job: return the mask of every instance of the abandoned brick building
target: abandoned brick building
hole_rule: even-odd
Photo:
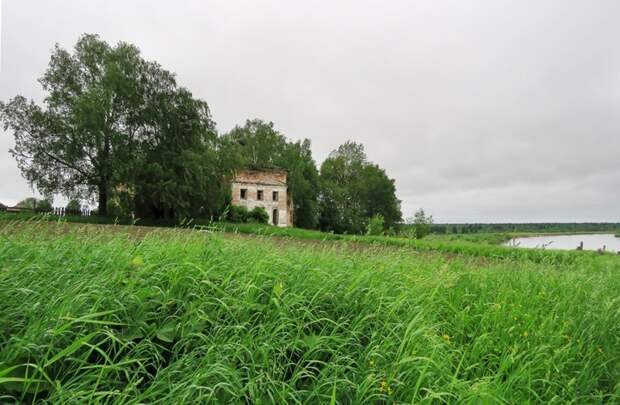
[[[242,170],[238,171],[232,184],[232,204],[246,206],[250,211],[256,207],[264,207],[269,216],[269,223],[281,227],[293,226],[293,220],[292,199],[288,192],[287,181],[287,171],[278,169],[264,169],[262,170]]]

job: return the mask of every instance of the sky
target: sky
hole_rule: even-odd
[[[321,1],[283,1],[57,0],[1,0],[0,100],[6,101],[18,93],[39,102],[45,97],[37,80],[45,70],[55,42],[70,50],[82,33],[96,33],[112,45],[122,40],[137,45],[146,59],[155,60],[177,75],[178,82],[208,103],[221,134],[252,117],[274,122],[277,129],[291,139],[310,139],[317,164],[347,139],[363,143],[370,160],[380,165],[395,181],[405,218],[422,208],[439,222],[547,222],[620,221],[620,1],[565,0]],[[21,175],[8,150],[13,146],[12,133],[0,131],[0,202],[11,204],[34,193]]]

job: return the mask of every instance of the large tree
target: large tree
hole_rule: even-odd
[[[203,101],[194,99],[189,91],[171,86],[169,90],[163,94],[148,115],[150,118],[152,135],[141,149],[135,174],[135,194],[137,215],[169,218],[183,216],[188,217],[213,216],[224,206],[230,193],[230,175],[233,170],[233,165],[224,152],[220,153],[220,144],[207,104]]]
[[[274,124],[255,119],[256,120],[247,120],[244,126],[237,126],[221,139],[228,150],[227,156],[234,161],[237,168],[252,168],[256,169],[271,168],[282,168],[288,171],[288,187],[293,200],[294,218],[295,225],[299,227],[310,228],[316,227],[318,223],[318,205],[317,201],[319,186],[318,171],[312,156],[310,142],[307,138],[302,141],[292,142],[274,128]]]
[[[396,198],[396,190],[394,182],[378,165],[368,162],[363,145],[352,142],[347,142],[334,151],[330,155],[322,164],[320,174],[321,185],[320,204],[320,227],[324,230],[334,231],[340,233],[360,233],[365,231],[370,218],[376,215],[383,215],[385,227],[393,226],[401,221],[400,201]]]
[[[44,194],[61,193],[72,198],[98,199],[98,213],[106,216],[108,197],[118,187],[127,184],[134,176],[140,145],[153,137],[153,119],[147,115],[154,111],[148,104],[157,101],[174,82],[174,76],[155,63],[145,61],[136,47],[122,42],[112,47],[95,35],[84,35],[78,41],[72,53],[56,45],[48,67],[40,81],[46,94],[42,106],[19,95],[5,104],[0,104],[0,117],[6,129],[12,129],[15,139],[15,146],[11,151],[26,179]]]

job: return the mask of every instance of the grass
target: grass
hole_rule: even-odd
[[[449,255],[437,250],[422,254],[407,246],[349,240],[294,246],[292,237],[229,237],[224,234],[171,230],[135,235],[130,228],[79,226],[35,222],[31,223],[6,223],[0,230],[0,368],[0,402],[101,403],[337,403],[610,403],[620,401],[620,278],[620,261],[608,256],[574,255],[578,260],[560,262],[554,259],[535,261],[524,256],[495,258],[469,254]]]
[[[427,240],[436,240],[444,242],[448,241],[453,242],[470,242],[478,244],[482,244],[499,245],[508,242],[518,234],[503,232],[500,233],[484,232],[479,233],[459,234],[431,234],[426,237]]]
[[[537,249],[517,249],[497,244],[503,243],[513,237],[524,236],[528,234],[500,234],[486,233],[463,235],[432,235],[423,239],[409,239],[402,237],[336,234],[298,228],[287,228],[277,227],[255,223],[240,223],[212,222],[208,220],[197,220],[191,219],[178,222],[162,220],[134,221],[144,226],[188,228],[193,229],[197,228],[225,232],[312,241],[342,241],[356,243],[408,248],[423,251],[435,251],[449,254],[477,256],[494,259],[525,260],[543,263],[574,263],[596,255],[596,253],[589,251],[576,252],[549,249],[545,251]],[[38,222],[45,221],[49,222],[107,224],[132,224],[131,219],[100,218],[95,216],[87,217],[56,217],[48,215],[16,214],[0,214],[0,222]]]
[[[586,251],[573,251],[529,249],[518,249],[493,243],[501,243],[518,235],[496,234],[480,234],[476,236],[468,235],[469,239],[463,235],[439,235],[432,235],[423,239],[410,239],[399,237],[335,234],[296,228],[282,228],[250,223],[240,224],[220,223],[213,225],[212,229],[245,234],[318,241],[343,241],[363,244],[407,248],[421,251],[438,252],[456,255],[476,256],[492,259],[523,260],[549,264],[554,263],[561,264],[576,263],[582,261],[587,261],[596,256],[596,252]]]

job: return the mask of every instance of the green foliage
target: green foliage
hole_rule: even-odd
[[[256,207],[250,211],[248,211],[247,207],[242,205],[233,205],[228,207],[227,216],[228,221],[235,223],[240,223],[251,222],[259,224],[264,224],[268,223],[269,219],[269,215],[266,210],[262,207]]]
[[[178,403],[256,403],[572,403],[619,403],[620,312],[614,310],[620,283],[620,261],[613,257],[571,253],[581,261],[573,263],[522,260],[474,259],[468,255],[411,254],[399,247],[340,244],[326,241],[324,246],[270,238],[228,238],[200,233],[174,230],[144,235],[140,229],[113,227],[68,232],[64,223],[23,223],[0,228],[0,274],[2,313],[0,320],[0,391],[5,402],[16,403]],[[319,232],[242,224],[249,228],[315,234]],[[400,239],[365,236],[364,240]],[[427,241],[401,241],[423,245]]]
[[[157,136],[153,142],[143,148],[144,154],[135,175],[136,213],[139,217],[169,218],[182,217],[210,217],[216,215],[226,204],[230,191],[230,181],[233,165],[218,153],[219,143],[207,104],[203,101],[194,99],[189,91],[182,88],[178,89],[174,83],[169,83],[170,89],[166,91],[152,112],[153,125],[156,129]]]
[[[52,201],[49,199],[41,199],[43,200],[38,200],[36,206],[35,211],[37,212],[44,213],[51,212],[53,209]]]
[[[269,220],[269,215],[266,210],[262,207],[256,207],[250,211],[247,216],[248,220],[254,222],[258,223],[267,224]]]
[[[281,168],[287,170],[288,180],[288,193],[293,202],[294,217],[295,225],[304,228],[313,228],[317,226],[318,220],[318,206],[317,199],[319,187],[319,178],[315,163],[312,157],[310,140],[306,139],[302,141],[292,142],[274,128],[274,123],[257,120],[247,120],[243,127],[237,126],[222,138],[222,152],[225,156],[225,159],[234,161],[237,168],[265,169],[270,168]]]
[[[35,210],[37,206],[38,202],[38,199],[33,197],[29,197],[19,201],[16,205],[16,207],[24,209]]]
[[[33,197],[29,197],[19,202],[16,206],[23,209],[26,209],[41,213],[45,213],[53,210],[52,200],[48,198],[44,199],[38,199]]]
[[[408,220],[409,223],[413,228],[415,232],[415,238],[421,239],[425,237],[431,233],[431,227],[433,223],[433,219],[432,216],[427,216],[422,208],[420,209],[414,214],[414,218]]]
[[[500,233],[487,233],[451,234],[431,234],[425,237],[426,240],[440,241],[445,242],[470,242],[480,244],[499,245],[508,242],[518,234]],[[411,230],[415,231],[414,226],[404,228],[404,232]]]
[[[240,223],[247,222],[248,217],[249,213],[247,207],[242,205],[231,205],[228,210],[228,217],[227,217],[230,222],[236,223]]]
[[[71,199],[68,203],[65,208],[66,213],[80,213],[82,209],[82,206],[80,201],[76,199]]]
[[[108,215],[109,198],[120,190],[131,193],[131,208],[117,201],[110,205],[117,208],[112,214],[128,214],[136,210],[139,215],[167,218],[171,217],[211,215],[225,205],[232,166],[217,157],[218,141],[207,104],[203,101],[194,99],[189,91],[177,85],[174,75],[156,63],[144,60],[136,47],[122,42],[112,47],[95,35],[82,35],[72,53],[56,45],[47,70],[40,81],[46,94],[42,107],[19,96],[0,106],[0,117],[5,129],[12,129],[16,146],[11,150],[25,178],[45,194],[62,193],[70,197],[88,199],[96,196],[98,200],[98,214]]]
[[[320,226],[322,230],[358,234],[365,231],[370,218],[380,213],[383,217],[386,227],[392,227],[401,221],[400,201],[396,197],[395,181],[387,176],[384,170],[378,166],[367,161],[363,145],[352,142],[347,142],[331,153],[328,159],[323,162],[320,173],[321,186],[320,207]]]
[[[15,147],[11,151],[16,159],[24,177],[41,191],[47,193],[61,192],[66,195],[89,198],[94,194],[99,195],[99,213],[105,214],[108,192],[118,184],[131,170],[137,140],[148,132],[139,113],[145,108],[144,85],[149,84],[141,68],[144,64],[136,47],[123,43],[111,47],[95,35],[84,35],[78,41],[72,54],[58,45],[54,48],[48,68],[40,81],[46,94],[43,108],[19,95],[0,107],[0,117],[6,128],[12,129],[15,137]]]
[[[367,230],[366,234],[369,235],[382,235],[384,232],[385,222],[383,216],[380,214],[375,214],[370,220],[367,226]]]

